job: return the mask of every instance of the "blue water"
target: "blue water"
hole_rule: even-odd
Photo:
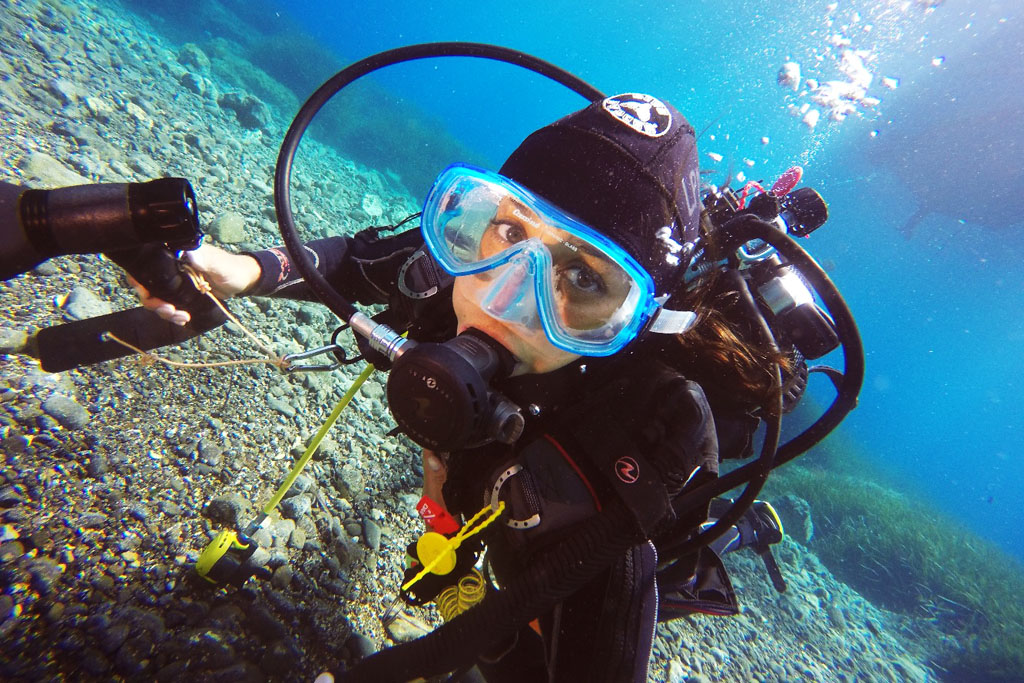
[[[280,3],[282,18],[289,16],[347,61],[406,44],[448,40],[490,42],[523,50],[573,72],[608,94],[639,89],[674,102],[701,131],[702,163],[720,183],[729,171],[769,182],[794,162],[806,166],[806,180],[830,201],[832,220],[805,244],[828,266],[857,318],[867,351],[868,372],[860,406],[840,428],[858,445],[867,466],[874,467],[894,486],[917,494],[1023,559],[1020,509],[1024,478],[1019,397],[1024,390],[1024,220],[1011,225],[1023,189],[1020,174],[1024,89],[1019,87],[1024,46],[1024,19],[1020,2],[840,2],[831,10],[828,2],[591,2],[586,5],[529,0],[514,3],[438,2],[339,3],[316,0],[303,3]],[[449,59],[391,68],[376,77],[379,84],[440,121],[455,137],[496,165],[527,132],[583,104],[581,99],[515,68],[467,59]],[[820,81],[845,78],[836,65],[842,47],[860,51],[873,80],[866,94],[881,101],[838,123],[824,117],[812,131],[786,108],[807,101],[775,82],[780,65],[791,59]],[[941,207],[945,213],[928,214],[907,237],[899,230],[920,205]]]

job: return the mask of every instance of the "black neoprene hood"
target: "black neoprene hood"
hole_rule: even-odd
[[[682,273],[686,266],[687,245],[696,239],[701,205],[699,195],[699,170],[694,128],[674,107],[648,95],[629,93],[598,101],[532,133],[507,159],[500,172],[615,240],[650,273],[660,294],[666,290]]]

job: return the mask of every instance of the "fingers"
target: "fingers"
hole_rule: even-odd
[[[156,313],[163,319],[182,327],[190,321],[190,315],[188,311],[176,309],[173,305],[161,299],[151,296],[146,288],[128,274],[127,279],[129,283],[137,293],[140,299],[140,302],[143,307]]]
[[[160,317],[179,326],[184,326],[190,321],[191,317],[188,311],[175,308],[172,304],[165,302],[161,302],[157,299],[151,300],[161,303],[155,308],[149,309],[155,311]]]
[[[443,495],[443,486],[447,477],[447,472],[445,464],[439,455],[425,448],[422,455],[424,476],[423,494],[439,504],[447,510]]]

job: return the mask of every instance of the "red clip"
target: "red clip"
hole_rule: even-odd
[[[417,510],[430,528],[434,531],[445,535],[455,533],[461,527],[458,523],[441,505],[424,494],[417,504]]]

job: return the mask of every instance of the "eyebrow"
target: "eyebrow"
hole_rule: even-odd
[[[570,234],[570,239],[566,240],[563,240],[563,242],[571,245],[589,256],[606,261],[610,260],[605,254],[586,242],[582,241],[579,237]]]
[[[613,261],[605,253],[597,249],[588,243],[583,241],[577,236],[568,233],[569,239],[559,240],[564,244],[570,245],[574,249],[580,251],[591,257],[605,261]],[[515,196],[510,196],[509,199],[515,209],[518,209],[525,214],[532,215],[537,222],[551,229],[566,232],[542,220],[544,217],[521,202]]]

